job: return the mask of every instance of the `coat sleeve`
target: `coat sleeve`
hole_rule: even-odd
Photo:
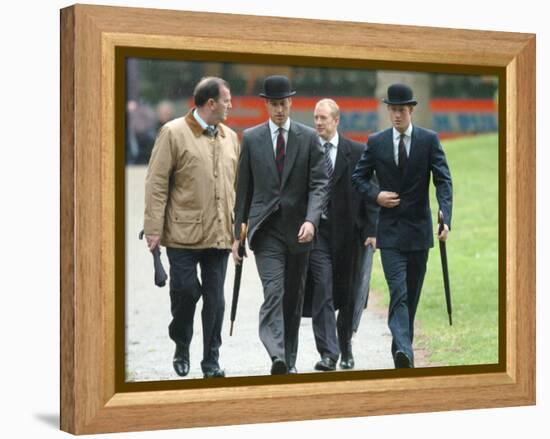
[[[250,153],[249,149],[248,138],[245,134],[241,143],[236,182],[236,195],[234,211],[235,224],[234,225],[234,239],[239,239],[240,235],[240,227],[241,223],[247,223],[248,221],[249,210],[252,196],[254,191],[254,182],[250,164]]]
[[[439,207],[443,214],[444,222],[451,229],[452,207],[452,183],[450,171],[447,162],[446,157],[437,135],[434,132],[433,137],[431,151],[431,169],[434,185],[436,189],[436,197],[438,201]]]
[[[367,145],[359,161],[358,162],[352,175],[352,183],[356,190],[372,204],[377,205],[377,198],[380,191],[379,186],[372,180],[375,167],[375,146],[367,142]]]
[[[371,237],[375,237],[377,233],[378,219],[379,215],[380,207],[377,203],[366,199],[364,202],[364,210],[366,214],[366,218],[364,230],[363,229],[364,238]],[[375,174],[371,177],[370,184],[378,194],[379,191],[378,179]]]
[[[305,221],[311,222],[317,228],[319,223],[325,201],[328,194],[328,176],[323,154],[321,148],[315,135],[311,134],[309,144],[309,161],[310,165],[308,189],[309,190],[307,211]]]
[[[154,145],[149,163],[145,184],[145,202],[144,225],[144,233],[147,235],[158,235],[162,236],[164,227],[164,220],[169,188],[169,182],[172,172],[176,155],[173,149],[174,147],[170,130],[165,125],[160,131]]]

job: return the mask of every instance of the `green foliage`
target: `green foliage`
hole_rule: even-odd
[[[428,349],[430,363],[438,365],[466,365],[498,363],[498,139],[497,135],[484,135],[443,142],[453,181],[453,211],[452,228],[447,243],[453,310],[453,326],[449,326],[446,308],[438,242],[430,252],[427,272],[417,315],[419,335],[415,340],[415,347]],[[381,294],[385,306],[389,301],[388,292],[377,251],[371,286],[374,294]],[[437,200],[432,186],[431,201],[434,225],[436,224]]]

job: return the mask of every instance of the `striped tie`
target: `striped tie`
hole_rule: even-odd
[[[328,177],[327,190],[327,195],[323,209],[323,215],[328,219],[329,203],[331,194],[332,186],[332,179],[334,170],[333,168],[332,161],[330,157],[330,152],[332,145],[329,141],[323,145],[324,151],[324,156],[327,173]]]
[[[275,160],[278,173],[281,181],[282,179],[282,175],[284,166],[285,150],[285,142],[283,133],[284,129],[280,127],[276,142],[276,155]]]

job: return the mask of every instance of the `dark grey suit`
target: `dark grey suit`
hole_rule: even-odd
[[[314,130],[301,124],[291,121],[287,139],[284,167],[281,180],[277,171],[271,134],[268,122],[244,131],[237,177],[235,213],[235,239],[239,236],[241,223],[248,223],[248,233],[249,247],[254,251],[257,267],[264,290],[264,302],[260,310],[260,337],[271,359],[282,359],[291,367],[295,365],[308,255],[312,243],[298,243],[297,233],[304,221],[310,221],[317,229],[326,193],[327,177],[323,156]]]

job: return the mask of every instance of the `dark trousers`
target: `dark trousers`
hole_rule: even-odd
[[[312,323],[316,347],[322,357],[327,356],[337,362],[340,352],[336,331],[336,322],[333,295],[333,287],[332,260],[330,248],[330,229],[327,221],[321,219],[315,243],[309,257],[309,272],[311,276],[312,284]]]
[[[337,331],[342,357],[345,357],[351,354],[351,342],[353,334],[359,328],[353,326],[353,317],[355,308],[358,306],[357,302],[359,295],[359,288],[366,286],[362,284],[362,269],[366,255],[365,249],[362,240],[356,239],[347,250],[353,255],[350,259],[351,262],[346,277],[340,278],[341,285],[334,283],[334,288],[347,293],[340,301],[340,306],[337,319]]]
[[[259,313],[259,336],[272,360],[276,358],[284,360],[288,367],[294,367],[296,362],[298,346],[299,329],[304,299],[305,282],[307,273],[308,251],[295,254],[289,252],[281,225],[281,215],[277,211],[256,234],[254,241],[254,252],[256,264],[263,288],[264,300]]]
[[[224,285],[229,251],[225,250],[212,249],[196,250],[172,248],[166,248],[170,264],[170,291],[172,320],[169,326],[169,334],[173,341],[188,349],[192,338],[194,317],[197,300],[202,297],[203,301],[202,313],[203,345],[203,358],[201,362],[201,368],[203,372],[219,368],[219,349],[222,343],[221,334],[225,304],[224,297]],[[197,274],[197,264],[201,270],[201,279],[200,283]]]
[[[381,259],[384,272],[390,293],[390,301],[388,317],[388,324],[393,337],[392,344],[392,354],[395,358],[396,351],[403,351],[414,363],[414,354],[412,346],[414,335],[414,321],[425,274],[429,250],[405,252],[390,248],[383,248],[381,252]]]

